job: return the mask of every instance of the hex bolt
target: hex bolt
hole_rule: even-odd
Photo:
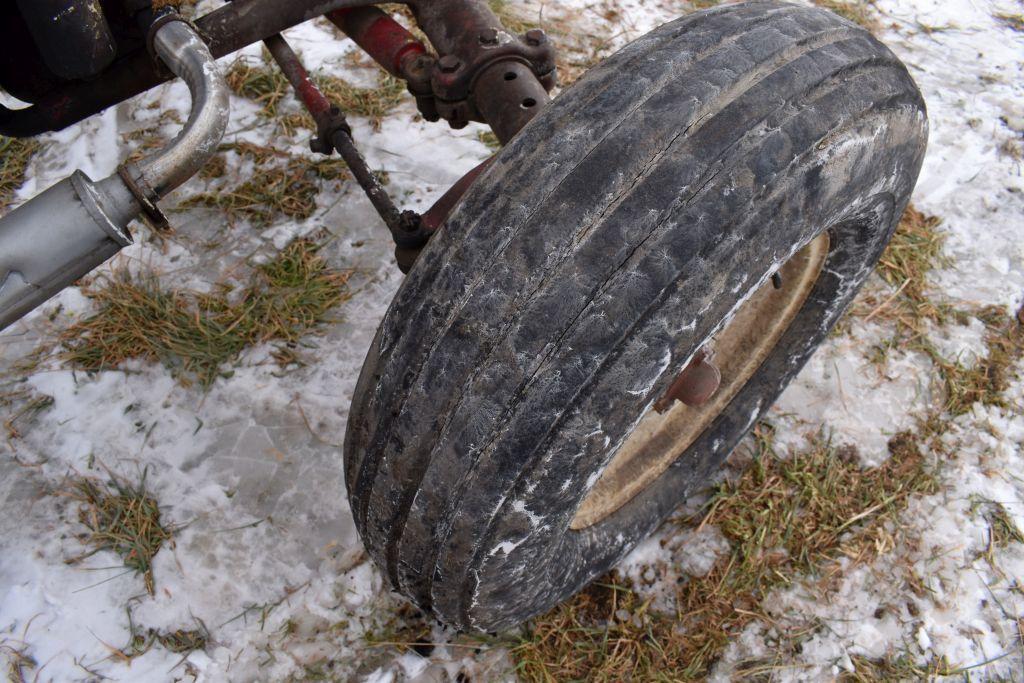
[[[546,42],[547,38],[546,34],[543,30],[534,28],[529,30],[524,34],[527,44],[533,47],[537,47]]]
[[[442,73],[446,73],[449,74],[458,71],[462,64],[460,60],[453,55],[444,55],[438,62],[438,66]]]
[[[499,42],[499,35],[497,30],[493,28],[485,30],[479,37],[479,41],[481,45],[490,46],[496,46]]]

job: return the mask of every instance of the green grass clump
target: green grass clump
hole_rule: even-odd
[[[295,156],[266,147],[244,142],[222,145],[222,151],[234,151],[240,158],[253,160],[253,169],[243,181],[233,186],[194,195],[179,203],[179,208],[207,207],[221,209],[230,220],[245,219],[258,226],[268,225],[281,216],[301,220],[309,219],[317,208],[316,200],[324,180],[339,181],[349,178],[347,166],[337,157],[314,159],[304,156]],[[226,170],[217,170],[223,176]]]
[[[78,562],[98,552],[109,550],[121,557],[125,567],[143,575],[147,591],[153,596],[155,587],[151,561],[165,542],[171,541],[175,530],[162,524],[158,503],[146,489],[145,473],[138,485],[131,485],[114,478],[108,483],[86,478],[73,482],[68,495],[79,504],[79,520],[89,529],[80,539],[87,545],[92,547],[91,551],[70,561]]]
[[[24,182],[28,165],[32,157],[39,148],[39,144],[36,140],[12,138],[0,135],[0,212],[5,211],[10,205],[15,193]]]
[[[701,518],[686,521],[694,525],[716,524],[730,544],[732,552],[717,562],[706,576],[694,577],[679,586],[676,597],[677,614],[661,615],[648,610],[649,604],[614,577],[595,585],[547,615],[529,623],[526,636],[512,649],[519,674],[529,681],[581,680],[606,681],[639,680],[697,680],[705,677],[728,643],[762,613],[762,602],[771,591],[810,576],[834,573],[840,556],[867,562],[892,544],[885,527],[913,495],[934,492],[937,486],[912,435],[904,433],[890,441],[890,460],[876,468],[864,470],[850,457],[843,457],[825,440],[817,440],[810,448],[784,460],[773,454],[768,433],[762,432],[752,465],[735,481],[717,486]]]
[[[332,270],[318,254],[319,246],[308,240],[296,240],[268,263],[258,266],[250,282],[233,297],[226,287],[212,294],[164,289],[154,276],[133,277],[125,273],[114,274],[83,292],[97,304],[97,313],[70,326],[59,338],[65,349],[63,357],[70,366],[93,372],[113,368],[132,358],[161,362],[170,367],[183,384],[191,384],[193,379],[206,389],[225,372],[222,366],[237,359],[246,348],[265,342],[294,343],[327,319],[329,311],[349,297],[345,287],[351,272]]]

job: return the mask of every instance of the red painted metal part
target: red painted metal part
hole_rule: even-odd
[[[331,103],[313,82],[302,63],[279,34],[265,39],[265,44],[304,104],[318,124],[321,125],[331,112]]]
[[[390,73],[397,77],[405,77],[407,59],[427,53],[425,46],[400,24],[387,14],[375,7],[360,7],[356,8],[337,10],[328,14],[328,19],[353,40],[362,49]]]
[[[429,233],[436,232],[448,217],[466,192],[473,183],[490,165],[493,161],[493,156],[473,168],[453,184],[453,186],[422,215],[422,227]]]

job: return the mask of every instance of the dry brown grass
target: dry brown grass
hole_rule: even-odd
[[[8,439],[20,438],[26,425],[30,424],[34,417],[51,407],[54,403],[53,396],[38,393],[29,387],[21,380],[11,380],[0,384],[0,409],[6,416],[3,421],[3,427]]]
[[[260,106],[262,114],[268,118],[275,118],[279,112],[279,106],[290,93],[290,85],[284,75],[277,69],[270,66],[268,53],[264,50],[262,59],[258,60],[250,57],[240,57],[234,61],[225,76],[228,86],[237,94],[251,100]]]
[[[855,671],[843,673],[838,680],[842,683],[887,683],[895,681],[928,681],[943,677],[954,676],[963,673],[967,670],[953,668],[943,657],[924,665],[919,665],[911,658],[905,655],[896,655],[882,659],[873,660],[859,655],[850,657]]]
[[[59,337],[66,350],[62,356],[70,366],[92,371],[114,368],[131,358],[162,362],[170,368],[184,385],[196,381],[205,389],[226,372],[223,366],[237,359],[246,348],[265,342],[293,344],[328,320],[329,311],[349,297],[345,287],[351,272],[331,269],[318,253],[319,246],[308,240],[296,240],[271,261],[257,267],[249,283],[234,295],[227,286],[210,293],[163,289],[155,276],[132,277],[126,272],[116,273],[85,288],[84,293],[96,303],[98,312],[68,327]]]
[[[13,199],[15,193],[24,182],[28,165],[32,157],[39,150],[39,144],[36,140],[11,138],[4,136],[0,136],[0,213],[5,212]]]
[[[945,402],[941,407],[941,413],[957,416],[968,412],[974,404],[1007,408],[1011,407],[1005,396],[1009,383],[1018,375],[1017,366],[1024,353],[1024,328],[1019,319],[1008,315],[1002,308],[993,306],[974,310],[969,313],[983,322],[985,326],[986,355],[969,364],[960,359],[949,360],[942,356],[926,338],[918,338],[909,344],[910,348],[926,354],[931,360],[937,372],[936,381],[941,387]]]
[[[520,35],[533,28],[539,28],[540,22],[526,16],[518,6],[508,0],[488,0],[488,5],[508,31]]]
[[[295,156],[270,148],[243,142],[223,145],[221,151],[232,151],[242,160],[250,160],[254,166],[243,181],[233,186],[225,187],[191,196],[179,203],[178,208],[207,207],[221,209],[232,224],[239,219],[246,219],[258,226],[268,225],[281,216],[301,220],[312,217],[317,207],[317,199],[324,181],[344,181],[350,177],[347,167],[338,157],[315,159],[304,156]],[[219,173],[223,176],[227,166],[226,160],[224,169],[211,168],[211,173]]]
[[[226,76],[228,84],[236,94],[250,99],[259,105],[261,115],[277,120],[282,126],[286,134],[290,135],[300,128],[315,130],[315,124],[311,116],[305,111],[293,106],[291,112],[285,112],[283,105],[291,92],[290,85],[280,70],[270,63],[269,55],[264,51],[263,59],[255,61],[251,58],[240,58],[233,63]],[[403,101],[407,92],[405,82],[382,72],[377,87],[365,88],[355,86],[340,77],[324,74],[313,74],[312,79],[325,95],[348,116],[363,117],[369,120],[375,129],[379,129],[384,118]]]
[[[1017,13],[1001,12],[994,15],[996,19],[1003,23],[1014,31],[1020,32],[1024,32],[1024,13]]]
[[[129,640],[127,645],[119,650],[116,655],[119,659],[130,661],[145,654],[151,650],[154,645],[158,645],[173,653],[186,655],[194,651],[205,650],[210,641],[210,634],[205,624],[200,620],[196,619],[196,628],[190,629],[179,629],[172,631],[161,631],[150,628],[140,628],[134,621],[130,606],[126,608],[129,624]]]
[[[36,680],[38,676],[31,679],[27,678],[28,673],[38,669],[38,663],[28,653],[28,648],[26,644],[5,639],[0,642],[0,655],[5,661],[5,667],[8,679],[11,683],[25,683],[29,680]]]
[[[814,4],[830,11],[869,30],[874,30],[878,28],[878,22],[870,7],[874,4],[871,0],[813,0]]]
[[[405,82],[381,72],[378,86],[374,88],[357,87],[338,77],[325,74],[314,75],[313,80],[332,103],[336,105],[348,116],[356,116],[368,119],[375,129],[379,129],[384,118],[392,112],[408,95]]]
[[[926,433],[943,432],[941,421],[948,415],[957,416],[965,413],[976,403],[1007,408],[1004,392],[1016,373],[1016,365],[1024,353],[1024,331],[1019,317],[1015,318],[998,306],[958,307],[938,296],[927,283],[930,273],[948,263],[943,254],[944,237],[940,229],[941,221],[910,207],[904,215],[876,270],[887,287],[862,293],[840,326],[840,333],[848,331],[852,325],[873,321],[890,325],[893,332],[869,350],[869,359],[882,368],[894,351],[913,351],[926,355],[934,366],[933,382],[941,399],[941,404],[922,418]],[[968,323],[972,318],[981,321],[985,328],[986,357],[975,360],[944,357],[929,339],[929,327]]]
[[[519,674],[529,681],[591,680],[596,681],[626,681],[697,680],[705,676],[726,645],[749,624],[759,619],[771,623],[760,605],[769,592],[812,576],[828,576],[837,571],[840,556],[866,563],[893,544],[884,524],[893,520],[911,496],[936,491],[935,482],[912,436],[902,433],[890,442],[891,458],[878,468],[863,470],[852,457],[843,457],[825,440],[818,439],[810,448],[783,461],[772,452],[770,434],[761,428],[752,466],[734,482],[723,483],[715,490],[701,518],[686,520],[692,526],[711,524],[719,528],[731,545],[731,553],[718,561],[706,576],[692,577],[678,587],[676,598],[677,614],[667,615],[651,611],[649,603],[613,577],[598,583],[545,616],[531,622],[526,636],[512,650]]]
[[[68,563],[77,563],[101,551],[111,551],[120,556],[125,567],[143,575],[146,587],[150,595],[154,595],[155,585],[152,570],[152,560],[164,543],[172,540],[175,528],[163,525],[158,503],[147,490],[145,471],[138,485],[133,485],[113,477],[108,483],[84,477],[69,485],[66,495],[79,504],[79,521],[87,527],[87,532],[80,535],[80,541],[93,549],[80,556],[70,559]]]
[[[1024,533],[1015,523],[1009,511],[1003,504],[979,497],[972,497],[971,515],[982,514],[989,527],[989,548],[1005,548],[1014,543],[1024,544]]]
[[[875,270],[888,288],[867,291],[858,298],[851,311],[851,317],[869,321],[888,322],[895,325],[900,335],[922,336],[925,321],[944,324],[952,317],[952,307],[937,304],[931,294],[927,276],[947,263],[943,255],[944,235],[940,229],[941,219],[924,214],[911,205],[903,215],[892,238]]]

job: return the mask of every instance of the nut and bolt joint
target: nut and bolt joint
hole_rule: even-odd
[[[524,35],[525,40],[528,45],[532,47],[536,47],[544,44],[547,40],[546,33],[540,29],[529,29]]]
[[[454,73],[460,69],[463,62],[453,55],[444,55],[438,62],[438,66],[442,73],[446,73],[449,74]]]
[[[479,37],[480,44],[486,46],[494,46],[499,44],[499,35],[497,29],[493,28],[490,28],[483,31]]]

